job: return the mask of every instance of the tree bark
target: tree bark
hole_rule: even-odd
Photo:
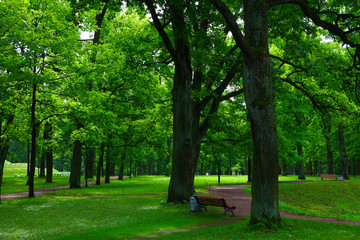
[[[168,154],[166,158],[166,169],[165,176],[170,176],[170,168],[168,167],[170,163],[171,159],[171,142],[172,138],[170,137],[168,137],[167,142],[167,150]]]
[[[249,183],[252,182],[252,161],[251,157],[248,157],[247,163],[248,173],[247,171],[248,177],[248,181]]]
[[[31,135],[31,144],[30,163],[30,167],[28,181],[29,188],[29,192],[28,196],[31,197],[35,197],[34,190],[34,184],[35,168],[36,160],[35,162],[36,156],[36,146],[37,128],[36,117],[35,115],[36,97],[37,86],[35,82],[33,85],[32,94],[31,118],[31,126],[32,130]],[[34,71],[35,73],[35,68]]]
[[[38,177],[42,177],[41,178],[45,177],[45,169],[46,157],[45,153],[43,153],[41,154],[40,167],[40,172]]]
[[[70,183],[70,188],[81,188],[81,172],[82,152],[82,144],[79,139],[74,142],[73,151],[73,155],[71,168]],[[79,129],[83,126],[80,124],[78,124],[78,129]]]
[[[104,155],[105,145],[102,141],[100,148],[100,152],[97,168],[96,181],[96,185],[100,185],[101,181],[101,174],[103,167],[103,161]]]
[[[93,150],[89,150],[88,153],[88,157],[86,163],[86,178],[93,178],[94,176],[94,171],[95,155],[95,151]]]
[[[123,180],[124,174],[124,169],[126,157],[126,148],[125,148],[122,153],[121,158],[120,166],[119,171],[119,175],[118,179],[121,180]]]
[[[3,174],[4,166],[7,154],[9,149],[9,145],[5,144],[6,145],[2,144],[0,151],[0,205],[1,203],[1,198],[2,184]]]
[[[286,160],[282,159],[281,162],[281,175],[283,176],[287,176],[288,175],[287,172],[287,167]]]
[[[338,125],[339,143],[339,148],[341,160],[342,168],[342,174],[344,179],[349,180],[349,173],[348,160],[345,147],[345,142],[343,130],[343,125],[341,124]]]
[[[331,148],[330,138],[327,136],[325,136],[326,140],[327,152],[327,158],[326,173],[329,174],[333,174],[334,172],[334,165],[333,156],[333,152]]]
[[[274,106],[273,87],[271,73],[271,63],[269,55],[268,42],[268,35],[267,12],[266,4],[261,0],[244,0],[245,35],[247,40],[251,45],[253,55],[244,54],[244,78],[245,100],[249,115],[252,133],[254,152],[252,174],[252,192],[251,215],[250,223],[255,224],[261,222],[268,224],[279,224],[281,220],[279,211],[278,186],[278,138]]]
[[[303,149],[302,145],[298,144],[297,145],[297,151],[299,158],[300,156],[300,161],[298,163],[298,179],[305,180],[304,166],[303,159]]]
[[[110,183],[110,171],[111,165],[109,153],[109,147],[105,158],[105,183]]]
[[[45,161],[46,159],[46,182],[52,182],[53,172],[53,152],[51,148],[48,143],[51,137],[52,128],[51,123],[47,122],[45,125],[44,134],[44,138],[46,146]]]
[[[190,196],[192,196],[194,188],[193,185],[193,164],[191,127],[192,123],[192,108],[191,93],[192,71],[190,53],[190,48],[184,16],[184,0],[178,1],[169,1],[169,6],[171,14],[174,37],[175,49],[175,54],[173,54],[175,66],[174,83],[172,92],[173,96],[173,160],[167,202],[178,202],[189,201]]]

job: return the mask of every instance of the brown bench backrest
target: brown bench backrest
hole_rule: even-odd
[[[321,174],[321,178],[337,178],[337,175],[335,174]]]
[[[205,206],[207,205],[214,206],[223,207],[227,206],[225,201],[224,198],[211,197],[199,196],[194,196],[198,201],[200,204]]]

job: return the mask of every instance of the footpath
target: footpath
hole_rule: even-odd
[[[211,186],[209,192],[212,196],[221,197],[225,198],[227,203],[230,205],[233,205],[237,207],[234,212],[237,218],[242,218],[250,215],[251,209],[251,197],[248,193],[243,190],[244,187],[248,187],[252,185],[223,185],[221,186]],[[321,221],[335,223],[349,224],[356,225],[360,225],[360,221],[348,221],[330,218],[315,217],[303,215],[294,214],[286,212],[280,212],[281,217],[293,219],[301,219],[308,220]],[[284,184],[289,184],[288,182]],[[293,183],[296,184],[298,183]]]

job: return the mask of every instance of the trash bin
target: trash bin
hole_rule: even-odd
[[[199,206],[195,197],[190,197],[190,211],[199,211]]]
[[[338,177],[339,181],[343,181],[343,176],[340,176]]]

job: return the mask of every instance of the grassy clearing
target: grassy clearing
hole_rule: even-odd
[[[83,187],[80,189],[65,189],[53,192],[49,192],[49,194],[62,195],[139,195],[162,194],[167,194],[168,187],[169,181],[169,177],[161,176],[137,176],[139,177],[129,179],[125,177],[123,181],[115,180],[111,180],[109,184],[101,183],[101,185],[90,185],[87,187]]]
[[[280,206],[282,210],[294,213],[313,216],[334,218],[347,220],[360,221],[360,183],[353,181],[333,181],[329,182],[294,184],[284,184],[279,186],[280,192]]]
[[[2,189],[2,194],[4,194],[22,192],[28,191],[29,188],[27,184],[26,186],[27,178],[28,177],[5,177],[3,178]],[[69,177],[65,177],[55,176],[53,178],[53,182],[51,183],[47,183],[45,182],[45,178],[41,178],[35,177],[34,180],[34,185],[35,189],[50,188],[57,186],[61,186],[69,184]],[[92,180],[93,179],[88,179],[88,181]],[[86,180],[82,180],[83,182]]]
[[[359,226],[346,225],[342,224],[335,224],[322,222],[301,220],[283,219],[283,225],[281,228],[274,230],[268,230],[264,228],[253,229],[248,227],[248,220],[230,224],[208,228],[193,230],[160,237],[156,239],[168,239],[175,240],[177,239],[216,240],[220,239],[224,240],[237,239],[261,240],[266,239],[266,240],[299,239],[314,240],[323,239],[349,239],[357,240],[360,236],[360,230]]]
[[[230,218],[218,213],[203,213],[197,214],[189,212],[188,205],[176,205],[162,204],[164,197],[39,197],[32,199],[17,199],[5,201],[0,206],[0,213],[1,219],[5,219],[0,226],[0,239],[111,239],[122,239],[135,236],[145,236],[155,232],[192,226],[216,220]]]

